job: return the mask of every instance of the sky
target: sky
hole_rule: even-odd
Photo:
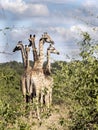
[[[13,61],[14,60],[21,62],[22,62],[22,60],[20,52],[17,52],[13,53],[13,48],[17,45],[18,41],[23,41],[24,45],[29,44],[29,43],[28,39],[30,34],[35,34],[36,36],[36,46],[38,47],[39,40],[44,32],[46,32],[51,36],[55,43],[55,47],[60,53],[60,55],[51,54],[51,59],[52,61],[59,60],[69,61],[75,58],[75,59],[79,59],[79,51],[80,53],[79,47],[77,44],[81,39],[82,38],[81,34],[82,30],[83,32],[87,32],[91,35],[92,39],[96,39],[97,42],[98,38],[98,13],[97,15],[98,9],[98,0],[0,0],[0,63]],[[45,51],[45,56],[46,54],[46,49],[50,45],[46,44],[44,45]],[[32,50],[29,57],[31,61],[32,60],[33,60],[32,54]]]

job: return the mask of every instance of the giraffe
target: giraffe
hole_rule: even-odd
[[[30,75],[32,68],[30,65],[29,60],[29,55],[30,49],[26,44],[25,48],[26,58],[26,68],[23,75],[23,81],[25,78],[25,82],[26,94],[26,101],[27,103],[30,102],[30,98],[32,101],[33,91],[33,84],[31,84],[31,80]]]
[[[40,39],[39,42],[39,51],[38,60],[35,61],[31,74],[31,81],[34,82],[34,86],[36,91],[36,98],[35,96],[36,100],[36,104],[37,108],[36,106],[37,111],[37,115],[38,119],[40,119],[39,110],[39,105],[38,107],[39,103],[40,103],[42,107],[43,102],[44,90],[48,83],[49,84],[50,84],[51,80],[48,79],[50,78],[46,78],[44,73],[43,72],[44,55],[44,53],[43,46],[45,42],[49,43],[54,44],[54,42],[51,38],[47,33],[44,33]]]
[[[25,49],[23,44],[22,41],[19,41],[15,48],[14,47],[13,52],[18,51],[20,50],[22,55],[23,64],[24,68],[24,72],[22,76],[21,77],[21,88],[24,99],[24,101],[28,103],[29,102],[29,98],[31,98],[26,94],[29,94],[32,90],[31,91],[32,87],[30,87],[30,75],[31,69],[32,69],[30,65],[29,66],[28,54],[30,50],[31,49],[27,46],[25,46]]]
[[[45,67],[44,68],[44,72],[46,80],[46,81],[49,80],[50,81],[49,84],[48,83],[46,90],[47,90],[46,94],[47,93],[44,98],[45,103],[48,108],[51,106],[52,102],[52,94],[53,82],[53,78],[50,76],[51,72],[51,68],[50,57],[50,53],[58,54],[59,56],[59,53],[51,43],[50,45],[47,49],[47,62]]]
[[[48,90],[47,94],[48,92],[50,93],[46,95],[48,95],[48,97],[51,97],[49,99],[44,99],[46,104],[46,101],[47,100],[47,102],[49,102],[47,106],[49,107],[52,101],[52,96],[49,96],[50,95],[52,95],[52,89],[51,89],[51,93],[50,90],[48,88],[52,88],[50,87],[48,86],[52,86],[53,82],[53,80],[49,74],[51,73],[50,60],[50,53],[60,54],[59,53],[52,45],[54,43],[51,39],[49,35],[46,33],[45,32],[43,36],[42,34],[42,38],[40,39],[39,46],[39,56],[38,54],[39,58],[38,56],[38,61],[36,61],[33,69],[34,69],[37,67],[35,66],[39,64],[41,66],[40,69],[38,65],[37,68],[38,70],[36,71],[42,71],[43,70],[43,46],[46,39],[47,41],[47,42],[51,43],[48,49],[47,50],[47,63],[46,67],[44,71],[44,73],[46,75],[42,76],[45,78],[45,82],[43,78],[44,84],[44,85],[48,87],[44,87]],[[34,42],[33,42],[28,45],[31,46],[32,44],[32,49],[34,50],[36,48],[34,44]],[[41,100],[41,104],[43,101],[44,100]],[[49,40],[50,38],[50,42]],[[31,41],[33,41],[32,39]],[[41,59],[42,61],[40,61]],[[43,73],[43,72],[40,72],[42,73]]]

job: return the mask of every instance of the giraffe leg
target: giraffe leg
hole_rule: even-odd
[[[27,94],[31,95],[30,94],[30,77],[31,76],[27,75],[26,80],[26,84]]]
[[[41,92],[40,96],[41,94],[40,99],[41,109],[42,109],[44,102],[44,90],[42,88]]]
[[[21,80],[21,89],[23,96],[24,101],[26,104],[26,90],[25,79],[26,81],[25,77],[22,77]]]
[[[37,115],[38,120],[40,120],[40,115],[39,112],[40,114],[39,109],[39,102],[38,104],[39,98],[37,96],[37,101],[36,105]]]
[[[35,102],[36,108],[36,112],[38,120],[40,120],[40,116],[39,105],[39,90],[36,90],[36,92]]]
[[[49,103],[51,107],[52,104],[52,88],[50,88],[49,97]]]
[[[48,109],[50,107],[49,100],[49,90],[47,90],[47,92],[45,96],[45,104]]]

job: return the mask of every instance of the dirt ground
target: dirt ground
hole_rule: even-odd
[[[35,118],[34,117],[30,123],[30,127],[31,126],[30,130],[68,130],[67,123],[66,125],[65,120],[69,119],[68,118],[68,108],[67,110],[65,106],[56,106],[52,108],[51,112],[45,115],[44,113],[42,116],[41,121],[39,121]]]

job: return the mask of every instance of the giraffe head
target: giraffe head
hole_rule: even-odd
[[[22,41],[19,41],[15,48],[14,47],[13,52],[17,51],[22,49],[23,46]]]
[[[59,55],[60,54],[51,43],[47,50],[48,51],[51,53],[58,54]]]
[[[35,40],[35,36],[36,37],[34,33],[33,37],[31,33],[30,36],[30,38],[28,39],[30,43],[29,44],[28,46],[32,46],[32,42],[36,41]]]
[[[54,44],[54,42],[51,37],[46,33],[48,32],[46,32],[41,36],[43,37],[39,40],[43,40],[45,42],[49,43]]]

